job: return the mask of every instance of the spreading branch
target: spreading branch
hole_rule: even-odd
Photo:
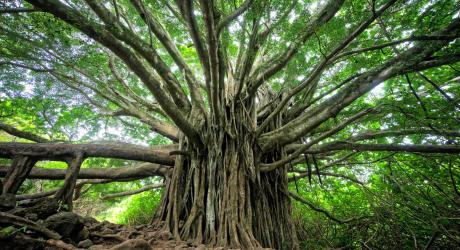
[[[435,153],[456,154],[460,153],[460,146],[456,145],[430,145],[408,144],[366,144],[362,143],[340,142],[335,142],[333,143],[329,143],[313,147],[308,150],[304,151],[304,153],[309,154],[316,154],[333,151],[341,150],[364,151],[378,151],[401,152],[408,152],[412,153],[416,152],[421,153]]]
[[[279,129],[260,135],[259,144],[263,151],[267,151],[279,145],[284,145],[297,140],[302,136],[311,131],[328,119],[335,116],[343,109],[360,97],[384,81],[391,78],[408,72],[414,69],[414,66],[427,59],[434,53],[449,44],[449,40],[441,40],[437,41],[421,41],[405,51],[395,58],[372,70],[356,78],[352,81],[339,92],[317,106],[305,110],[304,114],[291,121]],[[446,29],[437,32],[432,35],[460,36],[460,19],[454,19]]]
[[[1,8],[0,10],[0,14],[6,14],[21,13],[25,13],[40,12],[41,10],[34,8]]]
[[[333,135],[339,132],[353,122],[370,113],[375,109],[366,109],[356,114],[348,119],[344,121],[327,131],[321,134],[321,135],[307,143],[306,143],[301,146],[294,152],[287,157],[275,162],[268,164],[261,164],[260,168],[262,172],[266,172],[271,171],[286,164],[290,162],[306,151],[306,150],[312,146]]]
[[[42,143],[49,142],[49,140],[38,135],[28,132],[20,130],[10,125],[0,122],[0,129],[13,136],[29,140],[35,142]]]
[[[17,201],[38,199],[51,196],[57,193],[60,189],[54,189],[52,190],[30,194],[24,194],[16,195],[15,197]],[[75,190],[81,188],[85,185],[104,184],[113,182],[118,181],[132,181],[133,179],[120,180],[102,179],[86,179],[88,180],[83,180],[76,183]],[[0,166],[0,170],[1,169],[5,167]],[[75,196],[74,199],[75,201]]]
[[[155,78],[153,73],[148,69],[141,58],[129,48],[127,47],[103,26],[93,22],[87,18],[81,13],[76,10],[69,7],[56,0],[52,0],[44,2],[37,0],[29,0],[28,2],[41,9],[52,14],[58,18],[66,22],[108,48],[121,59],[125,62],[125,63],[142,81],[155,97],[161,107],[165,112],[183,132],[191,140],[199,146],[201,145],[201,139],[198,133],[185,117],[187,117],[170,98],[167,91],[164,90],[161,83]],[[123,38],[130,40],[129,33],[122,33]],[[137,46],[138,40],[134,40],[132,46]],[[150,53],[143,53],[143,55],[154,55]],[[151,60],[151,63],[156,63]],[[152,52],[150,49],[148,52]]]
[[[246,0],[236,9],[230,14],[228,16],[224,17],[222,21],[217,25],[217,34],[220,34],[223,29],[229,25],[229,24],[240,16],[247,11],[253,2],[253,0]]]
[[[342,6],[344,2],[343,0],[332,0],[327,3],[319,12],[316,16],[307,26],[305,30],[296,41],[291,44],[286,51],[274,59],[269,60],[267,61],[271,63],[268,66],[264,65],[260,67],[264,70],[257,70],[256,68],[254,75],[250,77],[249,89],[248,91],[249,95],[253,95],[257,90],[261,84],[265,82],[284,67],[294,56],[298,51],[303,44],[321,27],[331,19],[339,10]]]
[[[350,222],[355,221],[360,218],[351,218],[343,220],[337,218],[331,214],[326,210],[318,207],[313,204],[312,202],[308,201],[305,199],[294,193],[290,192],[289,191],[289,195],[296,200],[304,204],[305,204],[311,209],[315,211],[323,214],[328,218],[331,220],[341,224]]]
[[[164,187],[164,183],[156,183],[148,185],[147,185],[141,188],[135,190],[131,190],[117,193],[108,194],[101,197],[104,200],[116,198],[126,196],[132,195],[148,191],[159,188]]]
[[[33,157],[34,159],[45,160],[66,160],[80,153],[84,154],[85,158],[92,157],[112,158],[142,161],[161,164],[170,166],[174,166],[174,158],[169,155],[169,151],[153,149],[146,147],[129,144],[81,144],[59,143],[0,143],[0,158],[12,158],[17,155]]]
[[[125,181],[135,179],[147,178],[154,176],[171,176],[173,167],[150,163],[144,163],[134,166],[115,168],[81,168],[77,177],[79,179],[104,179],[114,181]],[[55,169],[34,167],[26,178],[33,179],[58,180],[65,179],[66,169]],[[0,166],[0,177],[5,177],[8,171],[9,167],[4,166]]]
[[[298,86],[289,91],[287,95],[280,103],[277,107],[264,121],[261,125],[257,132],[259,136],[265,128],[271,121],[275,116],[281,112],[292,98],[303,90],[308,86],[315,82],[322,73],[330,63],[335,55],[336,55],[344,49],[357,37],[366,30],[369,25],[378,17],[382,15],[386,10],[396,2],[396,0],[391,0],[383,6],[376,12],[357,27],[335,47],[332,50],[329,54],[325,56],[323,60],[315,66],[315,67],[306,79],[301,82]]]

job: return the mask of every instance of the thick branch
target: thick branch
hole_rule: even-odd
[[[113,182],[130,181],[136,180],[137,178],[133,179],[122,179],[118,180],[108,179],[85,179],[76,183],[75,190],[81,188],[85,185],[104,184]],[[53,195],[61,189],[54,189],[52,190],[30,194],[24,194],[16,195],[16,200],[19,201],[26,200],[37,199],[50,196]],[[76,200],[78,196],[74,195],[74,200]],[[0,166],[0,169],[4,168]]]
[[[345,142],[335,142],[321,145],[310,149],[305,151],[304,153],[311,154],[317,154],[332,151],[342,150],[365,151],[379,151],[402,152],[434,153],[460,154],[460,146],[456,145],[431,145],[409,144],[365,144]]]
[[[315,82],[322,73],[330,63],[334,56],[345,48],[357,37],[366,30],[369,25],[379,16],[383,14],[386,10],[396,2],[396,0],[390,0],[376,12],[357,27],[335,47],[332,50],[332,52],[328,53],[325,57],[321,62],[317,64],[308,77],[304,80],[296,87],[290,91],[286,97],[279,103],[277,107],[265,120],[258,129],[257,135],[260,135],[265,128],[269,123],[276,115],[282,111],[289,101],[292,98],[299,93],[308,86]]]
[[[250,7],[253,2],[253,0],[246,0],[233,12],[227,16],[223,18],[222,22],[221,20],[217,27],[217,34],[220,34],[221,31],[233,21],[245,12]]]
[[[114,15],[110,13],[110,11],[105,8],[103,4],[93,0],[86,0],[87,3],[106,25],[107,29],[113,35],[130,46],[144,58],[145,58],[152,68],[154,68],[165,82],[169,93],[178,107],[179,108],[184,111],[188,111],[190,107],[190,104],[185,94],[176,78],[168,66],[159,55],[156,50],[151,47],[138,36],[120,23]]]
[[[403,74],[414,69],[419,63],[424,61],[437,51],[450,43],[446,39],[439,41],[420,41],[397,57],[370,71],[356,78],[352,81],[341,91],[319,105],[306,110],[303,115],[293,120],[279,129],[262,135],[259,140],[259,144],[264,151],[266,151],[278,145],[283,145],[296,140],[330,118],[335,116],[344,108],[382,82],[393,77]],[[460,36],[460,19],[454,19],[450,25],[445,29],[432,35]]]
[[[203,71],[205,77],[205,81],[207,93],[209,99],[211,95],[210,90],[211,86],[210,85],[211,76],[210,69],[210,65],[208,57],[208,51],[201,36],[197,21],[194,14],[193,1],[189,0],[184,0],[182,1],[176,0],[176,3],[179,7],[181,13],[183,17],[186,21],[187,26],[195,48],[197,52]]]
[[[224,76],[219,76],[219,64],[224,63],[219,61],[218,53],[219,43],[216,31],[216,19],[214,15],[214,10],[213,1],[205,0],[201,0],[200,3],[205,22],[208,53],[209,64],[210,70],[210,95],[211,103],[213,107],[214,116],[219,117],[221,98],[221,93],[223,90],[219,85],[219,78]]]
[[[313,203],[310,202],[296,194],[291,192],[289,192],[289,195],[296,200],[304,204],[305,204],[311,209],[317,212],[323,213],[326,217],[336,222],[341,223],[348,223],[352,221],[354,221],[358,218],[352,218],[344,220],[341,220],[337,218],[332,215],[327,211],[321,208],[316,207]]]
[[[369,131],[364,132],[350,137],[346,140],[352,142],[363,140],[380,138],[384,137],[399,136],[423,134],[437,135],[442,136],[456,137],[460,137],[460,132],[456,131],[448,130],[436,130],[421,128],[415,128],[413,129],[391,130]]]
[[[353,122],[375,110],[373,109],[367,109],[358,113],[327,131],[323,133],[319,136],[311,141],[307,143],[303,144],[294,152],[287,157],[275,162],[268,164],[260,164],[260,171],[263,172],[271,171],[279,167],[283,166],[296,158],[304,152],[313,145],[314,145],[327,138],[337,133]]]
[[[51,239],[60,239],[61,237],[59,234],[44,227],[34,222],[27,219],[16,216],[8,213],[0,212],[0,223],[5,224],[11,224],[16,225],[22,227],[27,227],[27,228],[35,231],[38,232]]]
[[[79,170],[78,179],[104,179],[114,181],[124,181],[130,179],[137,179],[155,176],[170,176],[172,173],[172,167],[157,164],[147,163],[143,163],[138,165],[130,167],[110,168],[84,168]],[[38,168],[36,167],[31,170],[27,178],[32,179],[61,180],[65,178],[66,169],[60,169]],[[0,166],[0,177],[4,177],[10,167]]]
[[[27,13],[36,12],[40,12],[41,10],[33,8],[2,8],[4,9],[0,9],[0,14],[17,13]]]
[[[140,193],[154,189],[164,187],[164,183],[154,183],[156,184],[151,184],[135,190],[131,190],[117,193],[109,194],[102,196],[101,198],[105,200],[107,199],[111,199],[119,197],[127,196],[136,194]]]
[[[356,49],[348,51],[343,52],[335,56],[331,61],[335,61],[343,57],[347,56],[366,52],[376,50],[396,45],[407,42],[415,41],[419,41],[440,40],[449,40],[453,39],[452,37],[448,36],[410,36],[410,37],[381,44],[369,47]]]
[[[84,160],[84,156],[81,152],[76,154],[74,159],[67,163],[68,167],[66,173],[64,183],[61,188],[58,192],[56,192],[55,198],[62,202],[68,205],[70,210],[72,209],[72,203],[74,191],[77,181],[79,172],[82,164]]]
[[[174,102],[171,101],[169,97],[161,86],[161,83],[156,80],[153,73],[147,69],[141,59],[102,26],[92,22],[77,11],[68,7],[56,0],[45,1],[35,0],[29,0],[30,3],[37,7],[50,13],[68,23],[111,50],[115,54],[124,61],[129,68],[140,78],[154,96],[163,110],[187,136],[187,137],[198,145],[201,145],[201,140],[199,135],[190,123],[185,119],[185,115],[182,111],[178,109]]]
[[[2,122],[0,122],[0,130],[2,130],[9,134],[14,136],[32,141],[41,143],[45,142],[49,142],[49,140],[42,137],[29,132],[19,130],[14,127],[9,125]]]
[[[269,61],[271,64],[262,71],[256,70],[256,75],[251,77],[249,89],[248,91],[251,96],[256,92],[258,87],[272,76],[283,68],[293,57],[297,53],[299,49],[317,30],[331,19],[339,10],[342,6],[344,2],[343,0],[332,0],[327,3],[324,7],[318,14],[307,26],[304,33],[299,37],[298,41],[293,42],[286,51],[275,59]]]
[[[203,102],[203,98],[198,88],[199,84],[192,71],[188,66],[180,52],[176,46],[173,40],[168,33],[161,24],[159,20],[152,15],[145,9],[145,5],[139,0],[131,0],[131,3],[135,8],[149,28],[163,45],[166,49],[180,70],[184,75],[189,87],[191,93],[192,101],[194,101],[203,108],[204,104]]]
[[[115,158],[119,159],[143,161],[148,162],[162,164],[170,166],[174,165],[174,158],[170,156],[168,150],[157,150],[146,147],[129,144],[118,144],[114,145],[110,144],[81,144],[59,143],[0,143],[0,157],[5,158],[11,158],[18,155],[34,157],[34,159],[45,160],[45,159],[56,160],[65,160],[71,158],[78,153],[84,153],[85,158],[90,157]]]

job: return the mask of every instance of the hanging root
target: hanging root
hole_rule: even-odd
[[[206,149],[200,150],[188,143],[186,139],[181,139],[179,150],[189,153],[177,155],[173,174],[171,179],[166,182],[165,192],[155,216],[154,222],[163,224],[164,230],[169,231],[176,240],[191,240],[198,244],[203,243],[212,246],[251,249],[265,247],[280,249],[298,249],[296,235],[291,218],[290,202],[287,194],[287,171],[282,168],[266,173],[260,173],[257,167],[257,162],[263,160],[268,162],[277,160],[283,155],[283,151],[270,153],[267,157],[258,155],[256,143],[254,137],[254,125],[251,120],[253,116],[251,109],[240,109],[230,106],[227,110],[227,122],[224,131],[218,126],[209,126],[203,136],[206,140]]]

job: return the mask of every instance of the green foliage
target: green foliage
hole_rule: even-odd
[[[123,198],[120,202],[116,204],[105,212],[99,215],[97,219],[104,220],[108,220],[114,223],[124,224],[129,225],[133,225],[148,224],[152,220],[153,214],[160,200],[161,196],[161,190],[153,190],[130,196]]]
[[[27,227],[25,226],[18,228],[17,228],[13,226],[9,226],[2,228],[0,226],[0,239],[6,239],[10,238],[16,234],[16,233],[21,232],[25,232],[27,229]]]
[[[311,186],[307,176],[289,185],[291,190],[339,220],[356,219],[348,223],[339,223],[299,202],[293,202],[293,213],[303,249],[343,248],[348,249],[409,249],[431,247],[435,249],[453,249],[460,245],[460,196],[459,191],[460,161],[458,156],[375,153],[356,153],[340,164],[326,165],[348,154],[340,152],[317,160],[322,180],[320,184],[313,168]],[[138,117],[116,116],[112,114],[120,109],[120,104],[103,96],[109,92],[115,98],[130,93],[151,104],[156,102],[147,88],[133,72],[116,57],[114,63],[129,90],[114,79],[109,66],[109,51],[71,26],[47,13],[38,12],[29,14],[0,14],[0,120],[18,129],[51,139],[78,142],[119,141],[150,145],[169,144],[170,140],[156,133]],[[456,107],[416,73],[409,73],[386,81],[333,118],[319,125],[309,136],[314,137],[361,110],[379,105],[378,113],[361,119],[321,143],[346,140],[351,136],[370,130],[428,128],[459,131],[459,113]],[[381,7],[386,1],[348,0],[334,18],[315,33],[299,50],[288,64],[264,85],[278,93],[299,85],[332,49],[371,15],[368,2]],[[382,17],[389,37],[384,36],[381,28],[376,21],[345,48],[344,52],[379,45],[395,40],[429,34],[446,26],[458,15],[459,3],[453,0],[412,0],[396,2]],[[103,202],[100,195],[139,188],[153,180],[126,182],[91,186],[82,198],[89,203],[79,207],[80,212],[118,223],[133,225],[149,222],[160,199],[161,189]],[[240,49],[244,48],[253,27],[252,17],[261,17],[261,29],[265,28],[291,7],[292,1],[285,0],[269,1],[256,0],[246,14],[249,21],[236,20],[220,35],[225,55],[236,69]],[[373,70],[396,56],[391,46],[344,57],[326,67],[312,92],[314,98],[327,92],[352,75]],[[322,1],[297,1],[291,14],[276,26],[258,55],[262,63],[283,53],[292,43],[297,41]],[[168,32],[183,58],[200,82],[203,82],[203,71],[195,48],[189,36],[187,25],[168,10],[167,1],[142,1]],[[183,76],[157,39],[152,39],[148,28],[128,0],[107,2],[108,9],[115,13],[110,4],[115,3],[134,27],[136,35],[156,50],[185,90],[186,86]],[[460,87],[458,83],[460,62],[425,70],[423,74],[437,84],[458,102]],[[363,141],[364,143],[399,144],[460,144],[457,137],[432,135],[408,135],[385,137]],[[19,189],[20,194],[51,190],[61,186],[62,181],[27,180]],[[98,159],[87,159],[82,167],[103,168],[125,167],[135,164],[131,161]],[[167,116],[129,99],[121,101],[137,107],[141,111],[166,124],[173,124]],[[230,14],[242,1],[217,1],[221,17]],[[66,1],[70,6],[92,19],[96,18],[93,12],[78,1]],[[458,38],[434,56],[458,53],[460,44]],[[36,70],[30,68],[52,68],[58,73],[78,80],[77,83]],[[40,162],[37,166],[47,168],[66,168],[66,163]],[[25,141],[0,132],[0,142]],[[415,42],[404,42],[394,47],[403,50],[413,46]],[[19,1],[4,1],[0,7],[17,7]],[[302,91],[293,101],[303,101],[309,94]],[[202,16],[197,16],[197,27],[205,27]],[[304,173],[308,170],[304,163],[294,167]],[[9,164],[10,160],[0,159],[0,164]]]
[[[293,212],[302,246],[306,249],[326,249],[335,248],[358,249],[408,249],[423,248],[430,244],[431,249],[454,249],[460,242],[460,195],[458,191],[460,158],[456,157],[442,158],[434,156],[418,156],[402,154],[388,157],[381,161],[373,164],[371,169],[361,167],[366,156],[357,157],[353,160],[362,161],[358,164],[336,165],[334,173],[341,173],[345,176],[355,175],[364,186],[346,179],[322,176],[323,185],[319,184],[315,175],[311,186],[305,181],[299,181],[296,186],[293,182],[290,188],[292,192],[297,192],[317,207],[326,211],[339,220],[356,219],[346,223],[338,223],[327,218],[324,213],[315,211],[311,209],[303,203],[295,202]]]

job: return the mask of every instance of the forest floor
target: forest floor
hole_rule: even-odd
[[[162,230],[162,225],[148,225],[130,226],[115,224],[105,221],[100,222],[91,217],[83,217],[77,214],[70,212],[48,212],[54,210],[56,204],[50,199],[27,207],[17,207],[5,212],[0,212],[0,249],[8,250],[11,249],[19,249],[24,250],[31,249],[63,249],[67,250],[84,249],[98,250],[101,249],[124,250],[133,249],[141,250],[160,249],[224,249],[222,248],[211,248],[201,244],[195,244],[191,242],[175,241],[172,236],[168,231]]]

